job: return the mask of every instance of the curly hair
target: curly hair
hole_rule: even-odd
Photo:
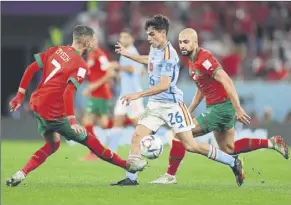
[[[168,33],[169,29],[169,21],[168,17],[164,16],[160,14],[156,14],[158,15],[155,15],[147,20],[145,24],[145,29],[146,31],[149,27],[153,27],[155,29],[159,31],[164,30],[166,31],[166,35]]]

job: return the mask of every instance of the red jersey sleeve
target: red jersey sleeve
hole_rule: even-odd
[[[57,47],[52,47],[50,48],[45,51],[40,53],[34,54],[34,57],[36,61],[39,68],[43,68],[49,56],[57,50]]]
[[[87,64],[80,64],[80,66],[76,67],[70,75],[68,81],[68,82],[72,82],[77,89],[84,80],[87,74],[88,69],[86,65]]]
[[[215,74],[216,74],[217,70],[222,69],[222,67],[219,63],[214,57],[211,53],[205,53],[207,52],[203,53],[201,60],[201,66],[200,66],[203,71],[213,78],[214,78]]]

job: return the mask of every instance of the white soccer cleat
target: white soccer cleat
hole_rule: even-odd
[[[165,174],[159,178],[151,182],[148,183],[152,184],[177,184],[177,182],[176,177],[167,173]]]
[[[280,136],[274,136],[269,139],[272,143],[274,147],[273,149],[280,153],[285,159],[288,159],[289,157],[289,151],[288,147],[284,141],[284,139]]]
[[[143,169],[147,166],[148,162],[147,161],[140,159],[136,159],[138,160],[134,160],[127,163],[127,165],[126,170],[131,173],[135,173],[139,171],[143,171]]]
[[[25,174],[21,171],[17,171],[11,178],[6,181],[6,185],[8,186],[12,186],[13,187],[19,185],[25,178]]]

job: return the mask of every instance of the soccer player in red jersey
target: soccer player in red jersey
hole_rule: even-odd
[[[250,123],[250,118],[243,109],[240,104],[238,95],[231,79],[225,72],[220,64],[210,52],[198,46],[198,37],[195,30],[189,28],[182,31],[179,36],[179,44],[182,55],[189,57],[189,74],[196,84],[197,88],[198,88],[191,104],[188,108],[191,114],[205,97],[206,101],[207,111],[201,114],[196,118],[192,119],[196,127],[192,130],[194,138],[210,132],[213,132],[220,149],[229,154],[236,154],[248,152],[263,148],[273,149],[280,153],[284,158],[288,159],[288,148],[281,136],[274,136],[269,139],[258,139],[244,138],[234,142],[235,129],[234,128],[235,121],[238,120],[246,125]],[[166,174],[151,183],[158,184],[170,184],[177,183],[175,175],[180,164],[185,155],[185,149],[181,142],[174,139],[172,142],[172,147],[170,153],[169,166]]]
[[[98,47],[97,39],[94,44],[93,49],[88,56],[87,64],[89,68],[88,77],[89,85],[83,92],[84,95],[89,97],[84,116],[82,122],[86,129],[93,133],[93,128],[96,122],[102,129],[111,128],[113,123],[113,122],[109,120],[110,102],[113,96],[112,89],[110,82],[116,74],[115,70],[120,66],[117,62],[110,62],[107,55],[102,49]],[[91,152],[86,156],[85,156],[84,160],[93,160],[97,158],[93,152]]]
[[[73,140],[87,147],[98,156],[104,160],[110,163],[123,168],[131,172],[141,171],[147,164],[145,161],[137,163],[133,162],[128,163],[110,150],[104,147],[92,133],[81,126],[77,122],[74,113],[74,96],[77,89],[84,79],[88,69],[85,61],[82,59],[81,54],[92,47],[94,33],[93,29],[87,26],[78,26],[74,29],[73,38],[73,42],[71,46],[58,46],[49,48],[47,51],[35,55],[35,61],[28,66],[21,80],[17,95],[11,100],[10,105],[11,111],[17,110],[21,104],[24,98],[26,90],[34,74],[42,69],[43,73],[41,81],[37,88],[33,93],[30,100],[30,107],[37,119],[39,132],[45,140],[45,144],[38,150],[34,154],[20,171],[17,171],[11,178],[6,181],[6,186],[16,186],[22,182],[29,173],[41,165],[51,155],[58,150],[60,143],[60,135],[64,136],[67,140]]]

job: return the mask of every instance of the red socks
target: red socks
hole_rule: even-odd
[[[87,132],[89,132],[93,134],[94,132],[93,131],[93,127],[95,127],[91,124],[89,125],[85,125],[85,130],[86,128]]]
[[[125,128],[126,127],[134,124],[131,119],[130,119],[126,117],[124,123]]]
[[[57,142],[53,144],[46,142],[45,145],[35,152],[34,154],[25,165],[22,169],[22,170],[25,174],[26,175],[41,165],[46,159],[49,156],[55,152],[56,152],[60,145],[60,141]]]
[[[121,159],[117,154],[106,148],[102,145],[98,139],[89,132],[88,136],[86,140],[83,144],[86,146],[99,157],[104,160],[110,163],[118,166],[122,168],[126,168],[126,160]]]
[[[167,172],[167,173],[171,175],[175,175],[177,171],[179,166],[185,155],[186,150],[185,149],[183,145],[180,141],[172,140],[172,147],[170,151],[169,166]]]
[[[245,138],[235,141],[234,146],[234,150],[235,154],[243,153],[259,149],[264,148],[268,148],[268,139],[258,139]]]

